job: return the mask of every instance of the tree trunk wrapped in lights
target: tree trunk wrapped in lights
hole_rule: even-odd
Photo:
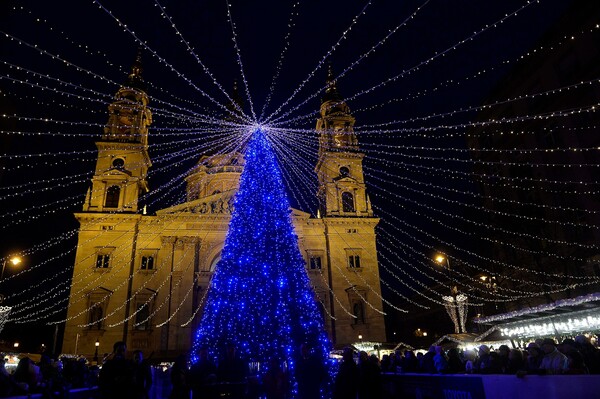
[[[285,191],[280,171],[266,135],[263,131],[257,130],[252,134],[245,153],[245,167],[242,173],[226,241],[209,290],[206,304],[196,336],[191,360],[195,363],[199,348],[205,346],[214,354],[220,353],[227,345],[235,344],[241,357],[250,362],[261,362],[264,368],[273,357],[286,362],[293,381],[297,357],[301,344],[306,343],[312,348],[313,354],[325,367],[330,344],[324,329],[322,317],[305,269],[305,262],[299,249],[290,214],[290,206]]]

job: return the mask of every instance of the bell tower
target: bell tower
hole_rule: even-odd
[[[325,242],[325,247],[321,253],[314,250],[314,254],[323,253],[322,275],[326,277],[328,287],[320,287],[323,292],[330,292],[328,300],[329,313],[335,318],[328,321],[328,329],[335,346],[346,345],[356,341],[359,335],[372,342],[385,342],[385,329],[377,254],[375,228],[380,220],[374,216],[366,190],[363,172],[363,163],[364,154],[360,152],[354,128],[355,120],[339,92],[330,65],[328,73],[326,90],[320,109],[320,117],[317,121],[316,129],[319,134],[319,146],[318,159],[315,169],[318,179],[319,219],[322,223]]]
[[[109,118],[100,141],[96,142],[98,157],[91,187],[87,193],[83,211],[88,212],[129,212],[134,213],[138,211],[138,201],[140,194],[148,192],[147,173],[151,163],[148,152],[148,128],[152,121],[152,115],[148,107],[149,101],[142,75],[141,55],[139,51],[127,80],[126,84],[120,87],[116,94],[113,102],[108,106]]]
[[[349,108],[340,95],[330,65],[328,73],[326,92],[320,108],[320,117],[317,121],[316,129],[319,134],[319,153],[318,160],[315,170],[318,177],[319,187],[318,194],[321,216],[366,217],[372,217],[373,214],[364,181],[362,162],[364,154],[359,151],[357,138],[353,130],[355,119],[351,114]]]

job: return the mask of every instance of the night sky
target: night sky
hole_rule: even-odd
[[[194,111],[223,119],[224,112],[206,97],[226,105],[228,100],[179,38],[183,38],[221,86],[230,94],[235,80],[244,94],[246,81],[252,99],[244,98],[244,110],[249,114],[250,102],[259,116],[268,97],[267,116],[281,106],[284,112],[313,97],[287,117],[281,128],[313,129],[325,84],[327,65],[331,61],[340,92],[346,99],[356,118],[357,137],[365,155],[366,179],[374,206],[382,208],[378,216],[391,220],[389,214],[413,224],[432,235],[431,246],[441,234],[463,249],[474,244],[464,235],[448,236],[443,223],[457,223],[455,218],[436,225],[411,211],[411,199],[447,213],[475,217],[445,201],[412,193],[410,189],[427,191],[422,182],[468,191],[477,190],[470,182],[445,179],[443,173],[427,176],[409,171],[387,161],[469,171],[470,163],[450,164],[420,159],[425,154],[470,160],[468,153],[449,150],[467,148],[462,132],[445,137],[446,131],[433,128],[430,138],[391,131],[398,128],[422,128],[473,122],[476,112],[463,112],[436,119],[430,116],[482,104],[498,83],[573,2],[556,0],[526,1],[330,1],[233,1],[229,3],[237,41],[233,42],[226,1],[110,1],[4,1],[0,8],[0,131],[0,212],[2,235],[0,254],[28,253],[25,264],[29,271],[0,284],[1,292],[12,293],[40,283],[38,290],[53,290],[42,282],[56,270],[73,264],[75,236],[69,232],[78,227],[72,214],[79,211],[95,164],[95,145],[107,120],[107,105],[127,75],[140,44],[115,19],[119,20],[153,51],[142,48],[143,70],[155,116],[149,137],[154,166],[149,179],[152,190],[163,186],[192,168],[202,154],[218,151],[219,144],[190,129],[204,126],[191,120]],[[180,178],[170,194],[148,198],[150,212],[181,201],[184,185]],[[314,186],[307,185],[302,195],[290,187],[292,205],[315,215]],[[18,329],[45,326],[46,318],[22,324],[9,324],[0,337],[8,341],[19,335]],[[382,231],[387,262],[402,266],[402,253]],[[166,116],[165,102],[187,110],[180,119]],[[31,338],[33,346],[50,340],[52,328],[43,327],[47,336]],[[390,279],[389,283],[408,296],[415,293]],[[383,289],[390,301],[403,306],[403,299]],[[397,184],[399,175],[411,178],[408,188]],[[288,102],[295,89],[310,76],[304,88]],[[7,302],[15,307],[26,298],[14,297]],[[282,160],[284,168],[294,168],[293,158]],[[432,282],[410,270],[411,278]],[[387,40],[369,51],[404,21]],[[379,127],[372,126],[393,121],[407,121]],[[299,146],[291,140],[289,151],[295,152]],[[243,76],[234,44],[239,47]],[[172,22],[161,16],[161,5]],[[385,145],[402,145],[406,148],[390,149]],[[187,156],[180,152],[200,147]],[[316,162],[316,134],[312,145]],[[427,147],[435,150],[410,150],[416,147]],[[279,76],[271,93],[274,75]],[[15,273],[8,269],[5,277]]]

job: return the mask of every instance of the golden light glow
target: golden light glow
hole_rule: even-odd
[[[22,259],[18,256],[14,256],[8,261],[11,263],[15,266],[16,266],[22,262]]]
[[[438,263],[442,264],[446,259],[443,255],[439,254],[435,257],[435,261]]]

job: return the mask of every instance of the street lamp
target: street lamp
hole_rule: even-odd
[[[14,266],[16,266],[22,262],[21,258],[18,256],[7,256],[3,262],[2,269],[0,273],[0,283],[3,279],[4,272],[8,263],[10,263]],[[0,331],[2,331],[12,307],[8,306],[0,306]],[[0,304],[4,303],[4,295],[0,293]]]
[[[3,263],[2,270],[0,274],[0,280],[2,280],[7,263],[11,263],[14,267],[15,266],[19,265],[22,261],[22,259],[18,256],[10,256],[5,258]]]
[[[444,256],[440,254],[438,254],[435,259],[437,263],[442,264],[445,260],[447,263],[449,268],[449,263],[448,259]]]
[[[98,363],[98,351],[100,344],[99,339],[97,339],[95,343],[95,353],[93,359],[96,364]]]
[[[18,256],[8,256],[3,260],[2,269],[0,275],[0,283],[3,279],[4,271],[5,271],[7,263],[11,263],[14,267],[22,262],[21,258]],[[0,332],[1,332],[7,320],[12,307],[8,306],[0,306]],[[0,304],[4,303],[4,295],[0,293]]]
[[[436,262],[442,266],[440,267],[446,267],[447,269],[448,278],[450,283],[450,288],[451,294],[453,297],[457,294],[458,290],[457,286],[453,285],[452,286],[451,270],[449,258],[441,254],[437,254],[435,258]],[[445,262],[445,266],[444,265]]]
[[[466,332],[466,329],[464,325],[466,318],[466,301],[467,297],[463,294],[458,294],[458,287],[452,283],[450,262],[448,257],[441,254],[437,254],[434,259],[439,264],[444,268],[444,262],[447,270],[450,287],[450,296],[442,297],[446,302],[445,307],[454,324],[456,333]]]

